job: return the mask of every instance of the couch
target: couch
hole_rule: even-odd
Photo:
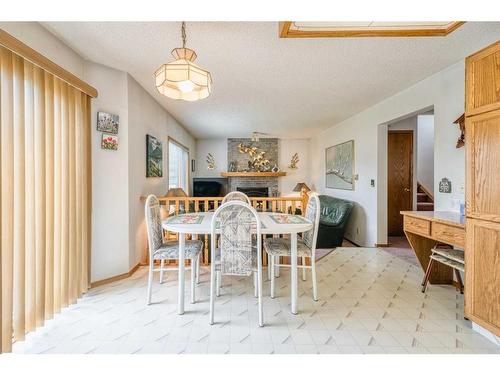
[[[316,248],[329,248],[341,246],[344,237],[345,229],[354,206],[353,202],[325,195],[319,195],[320,205],[321,210]]]

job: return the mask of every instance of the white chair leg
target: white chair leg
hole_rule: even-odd
[[[315,259],[311,259],[311,264],[313,289],[313,297],[314,301],[316,301],[318,300],[317,293],[317,285],[316,272],[316,268]]]
[[[221,280],[221,271],[216,271],[216,296],[218,297],[220,296]]]
[[[196,261],[196,284],[199,284],[200,266],[201,258],[201,254],[200,252]]]
[[[147,303],[148,305],[151,304],[152,290],[153,277],[154,261],[152,260],[150,260],[149,269],[148,280],[147,299]]]
[[[275,287],[274,262],[275,262],[274,258],[275,258],[274,256],[270,256],[270,264],[269,266],[272,270],[270,278],[270,297],[273,298],[275,297]]]
[[[257,298],[258,296],[258,284],[257,280],[258,276],[257,277],[257,272],[254,271],[253,273],[253,277],[254,293],[254,297]]]
[[[160,262],[160,284],[164,283],[163,282],[164,268],[164,260],[163,258]]]
[[[196,276],[196,258],[192,258],[194,259],[191,259],[190,269],[191,283],[191,304],[194,304],[195,302],[195,296]]]
[[[274,265],[275,277],[280,277],[280,267],[278,266],[280,263],[279,256],[275,256],[275,259],[273,263]]]
[[[211,265],[210,284],[210,313],[209,324],[213,325],[214,323],[214,306],[215,292],[216,274],[214,262],[213,261]]]
[[[262,288],[262,267],[260,263],[258,266],[257,275],[257,279],[258,299],[259,321],[259,326],[263,328],[264,322],[263,315]]]
[[[267,260],[268,268],[267,266],[268,276],[268,280],[271,280],[271,276],[272,268],[271,263],[272,255],[271,257],[268,253],[267,256]]]
[[[306,268],[304,267],[302,269],[302,280],[305,281],[306,281]],[[305,257],[302,257],[302,261],[301,265],[303,266],[305,266],[305,259],[306,261]]]

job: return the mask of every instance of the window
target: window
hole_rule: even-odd
[[[169,189],[174,188],[182,188],[188,195],[188,189],[189,183],[188,179],[189,157],[188,149],[171,139],[169,139],[168,144],[168,149],[169,185]]]

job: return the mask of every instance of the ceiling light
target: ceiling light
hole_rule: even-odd
[[[176,48],[171,52],[175,59],[174,61],[164,64],[155,71],[155,81],[158,92],[170,98],[191,101],[203,99],[209,96],[211,92],[211,85],[212,81],[210,72],[203,69],[193,63],[197,56],[195,51],[185,47],[186,43],[185,22],[182,22],[182,26],[181,31],[183,44],[182,48]]]

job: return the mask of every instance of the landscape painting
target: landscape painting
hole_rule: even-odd
[[[98,112],[97,125],[97,130],[103,132],[107,133],[116,134],[118,133],[119,121],[119,116],[104,112]]]
[[[335,189],[354,190],[354,139],[328,148],[326,150],[326,187]]]
[[[162,164],[163,155],[162,150],[162,145],[161,141],[150,135],[146,135],[146,177],[162,177],[162,173],[163,169]]]

